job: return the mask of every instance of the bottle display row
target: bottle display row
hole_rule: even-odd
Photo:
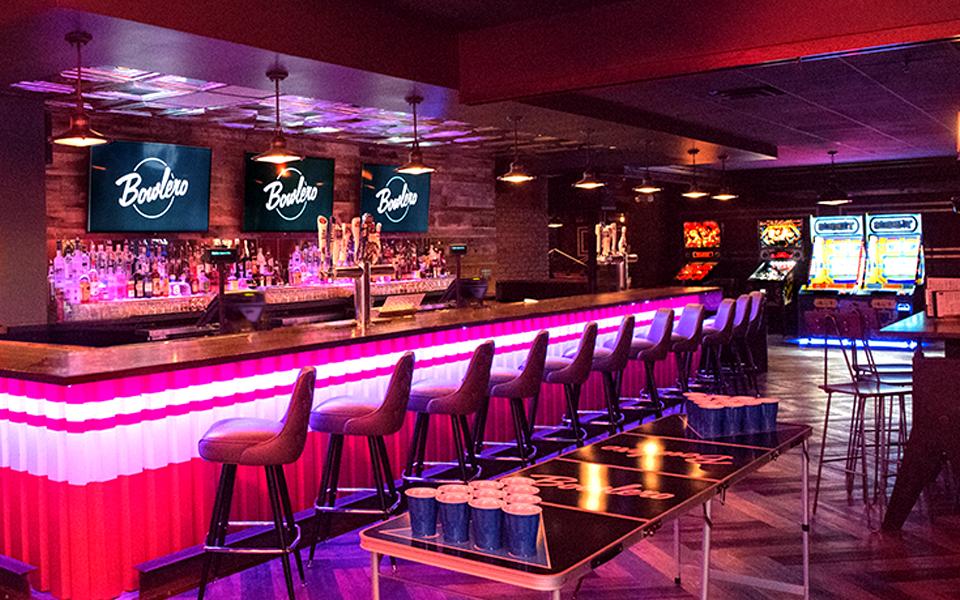
[[[132,239],[71,239],[56,241],[48,272],[51,300],[58,306],[147,298],[178,297],[215,293],[219,285],[219,274],[214,265],[204,262],[204,250],[218,246],[237,247],[239,260],[228,269],[224,288],[229,291],[285,286],[325,285],[335,282],[335,267],[351,263],[345,245],[336,247],[336,256],[311,240],[209,239],[205,240]],[[390,239],[382,241],[376,263],[394,265],[394,279],[408,279],[439,277],[446,274],[446,263],[441,243],[424,239]]]

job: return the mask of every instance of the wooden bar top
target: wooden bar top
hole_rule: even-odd
[[[928,317],[924,312],[920,312],[891,324],[881,329],[880,333],[885,337],[892,337],[927,341],[950,340],[960,339],[960,317]]]
[[[476,325],[694,294],[718,291],[713,287],[681,287],[677,286],[549,299],[533,303],[488,304],[482,307],[439,310],[373,324],[363,333],[354,325],[322,323],[235,334],[97,348],[8,341],[0,341],[0,376],[65,385],[214,364],[315,349],[334,345],[355,343],[465,326]]]

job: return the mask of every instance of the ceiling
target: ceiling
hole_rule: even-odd
[[[376,4],[386,11],[426,20],[436,25],[461,31],[477,29],[532,19],[541,19],[567,12],[583,9],[586,4],[581,0],[380,0],[376,0]],[[617,2],[623,0],[593,0],[588,4],[595,6]]]
[[[942,41],[902,48],[855,52],[837,56],[711,72],[586,91],[579,96],[621,107],[622,112],[647,111],[691,124],[711,127],[735,136],[742,136],[774,144],[779,152],[776,162],[731,162],[734,168],[779,167],[825,163],[827,149],[838,149],[837,162],[879,161],[955,155],[957,151],[957,128],[960,105],[960,46],[954,42]]]

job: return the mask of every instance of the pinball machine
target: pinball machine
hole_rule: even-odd
[[[773,328],[785,333],[793,333],[796,329],[794,305],[800,281],[803,276],[804,243],[803,234],[803,219],[772,219],[758,221],[759,256],[762,262],[748,278],[749,287],[754,290],[762,290],[766,293],[768,322]]]
[[[696,284],[705,282],[714,274],[720,258],[721,230],[719,223],[715,221],[683,222],[684,256],[685,262],[674,279],[683,284]]]

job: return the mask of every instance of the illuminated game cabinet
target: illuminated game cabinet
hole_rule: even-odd
[[[849,304],[862,287],[866,261],[864,230],[864,220],[862,216],[848,215],[846,216],[810,217],[810,236],[812,248],[808,279],[799,294],[799,333],[804,336],[822,336],[826,334],[823,317]]]
[[[751,289],[760,289],[766,291],[768,314],[771,325],[778,325],[781,331],[793,333],[795,329],[794,319],[787,316],[796,314],[791,308],[795,300],[800,281],[804,254],[803,219],[774,219],[758,221],[759,254],[761,262],[748,279]],[[784,310],[789,306],[791,310]]]
[[[870,295],[870,309],[876,320],[875,325],[881,327],[919,311],[917,299],[923,296],[917,291],[924,284],[924,260],[922,244],[921,214],[866,215],[867,261],[863,290]]]
[[[808,281],[800,296],[800,326],[802,335],[824,335],[822,316],[838,310],[858,310],[865,316],[868,327],[874,330],[885,326],[920,310],[921,287],[924,281],[921,216],[917,214],[868,215],[864,216],[823,217],[811,219],[813,250]]]
[[[717,266],[720,256],[721,229],[719,224],[715,221],[704,221],[702,222],[684,222],[683,226],[685,263],[678,273],[675,278],[679,283],[697,283],[705,281]]]

